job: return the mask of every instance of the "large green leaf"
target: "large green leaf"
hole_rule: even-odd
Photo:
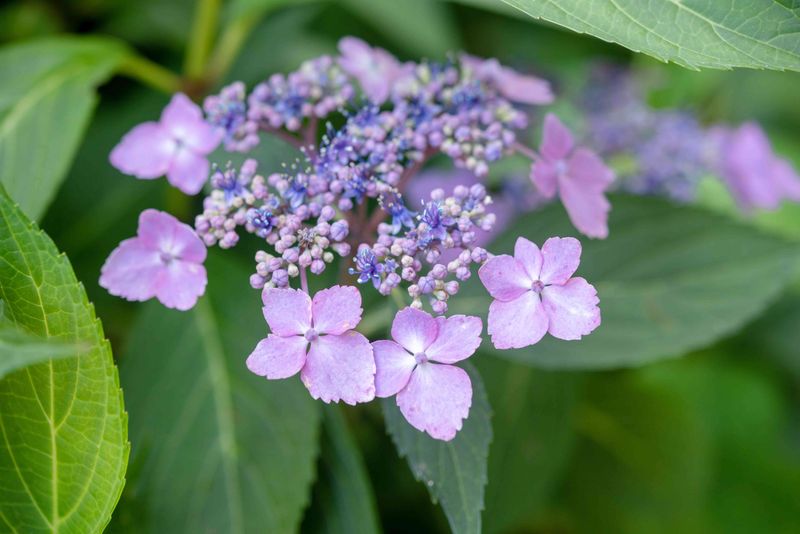
[[[16,44],[0,49],[0,70],[3,74],[3,82],[0,86],[0,179],[10,195],[30,218],[36,219],[40,217],[55,194],[72,161],[97,100],[94,88],[108,77],[126,53],[126,49],[114,40],[91,37],[58,37]]]
[[[30,334],[70,343],[84,344],[91,349],[84,355],[37,364],[7,375],[0,384],[0,526],[19,532],[100,532],[109,520],[123,486],[128,455],[127,417],[123,410],[122,395],[108,342],[81,285],[76,279],[66,256],[60,255],[52,241],[25,217],[0,187],[0,297],[4,302],[4,317]]]
[[[0,379],[12,372],[27,366],[55,359],[70,357],[86,352],[87,347],[77,343],[68,343],[50,338],[45,338],[31,334],[24,330],[13,325],[4,324],[0,323]]]
[[[791,280],[800,255],[800,246],[698,208],[676,206],[662,200],[646,198],[613,197],[610,221],[610,237],[605,240],[582,240],[583,252],[581,263],[576,275],[584,277],[598,289],[603,322],[593,333],[579,341],[563,341],[547,336],[537,345],[519,350],[495,351],[498,355],[541,367],[595,369],[641,365],[662,358],[679,356],[691,350],[707,345],[737,329],[765,308]],[[495,252],[510,252],[517,236],[522,235],[541,245],[550,236],[577,235],[560,206],[555,205],[522,218],[490,248]],[[476,281],[464,290],[476,296],[460,295],[453,299],[453,312],[487,310],[490,300],[484,289]]]
[[[425,484],[434,502],[440,502],[452,529],[456,534],[481,532],[481,512],[484,507],[484,489],[487,482],[487,461],[492,434],[490,421],[491,411],[480,375],[470,364],[464,367],[469,373],[473,387],[472,407],[462,429],[453,440],[446,442],[436,440],[410,426],[398,408],[394,398],[384,399],[382,403],[386,426],[401,456],[406,458],[415,478]]]
[[[248,284],[248,272],[243,266],[212,254],[209,260],[209,292],[189,313],[169,310],[155,302],[148,304],[131,332],[129,345],[121,365],[121,378],[127,393],[133,449],[132,464],[137,466],[137,476],[133,477],[122,503],[136,507],[139,530],[155,532],[295,532],[308,499],[314,473],[319,422],[318,407],[297,378],[281,381],[267,381],[248,372],[244,359],[268,331],[260,312],[259,295]]]
[[[502,2],[532,16],[581,33],[587,33],[604,40],[620,44],[635,51],[645,53],[664,61],[671,61],[690,68],[728,68],[739,67],[800,71],[800,5],[793,1],[759,0],[502,0]],[[496,6],[501,0],[468,0],[486,6]]]
[[[486,493],[485,532],[516,532],[518,528],[537,519],[568,465],[574,442],[573,415],[582,379],[574,373],[559,373],[543,371],[488,356],[476,358],[476,364],[484,380],[493,412],[493,440],[489,457],[488,482]]]
[[[303,525],[303,532],[322,534],[376,534],[381,531],[377,516],[374,496],[363,459],[340,408],[334,404],[323,408],[322,440],[319,473],[312,500],[312,506],[306,513],[306,518]]]

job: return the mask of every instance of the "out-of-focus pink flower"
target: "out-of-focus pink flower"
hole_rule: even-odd
[[[800,177],[787,161],[776,156],[765,133],[757,123],[748,122],[735,129],[719,127],[714,129],[711,134],[716,146],[717,166],[719,171],[739,205],[745,210],[757,208],[769,210],[777,209],[783,199],[800,201]]]
[[[373,342],[375,361],[377,370],[375,379],[376,397],[388,397],[396,394],[397,405],[408,422],[418,430],[426,432],[436,439],[450,441],[462,427],[462,422],[468,415],[472,397],[472,386],[468,374],[461,368],[451,365],[472,355],[481,343],[482,324],[480,318],[460,315],[435,318],[423,311],[409,307],[398,312],[394,319],[391,332],[394,341],[386,340]]]
[[[193,307],[199,296],[203,295],[207,282],[206,270],[203,265],[207,253],[205,245],[192,228],[165,212],[149,209],[140,214],[137,236],[123,241],[109,256],[102,268],[99,283],[112,294],[133,301],[143,301],[155,297],[167,307],[186,311]]]
[[[580,263],[581,246],[579,241],[571,237],[563,238],[554,237],[547,240],[541,250],[529,240],[519,236],[516,242],[514,256],[500,255],[490,259],[479,269],[479,277],[494,300],[490,306],[488,321],[488,331],[495,347],[501,349],[520,348],[535,344],[548,332],[555,337],[566,340],[577,340],[593,331],[602,321],[595,288],[581,277],[570,278]]]
[[[150,121],[138,125],[128,132],[110,153],[110,161],[114,167],[125,173],[144,179],[153,179],[166,175],[168,182],[187,194],[194,195],[200,191],[208,177],[210,164],[206,156],[217,147],[223,136],[223,132],[204,121],[200,107],[195,104],[184,94],[180,93],[174,95],[171,101],[163,111],[159,122]]]
[[[322,399],[325,403],[343,401],[349,404],[371,401],[375,395],[375,364],[372,347],[363,335],[353,330],[362,318],[361,298],[357,289],[351,286],[334,286],[316,293],[313,300],[305,292],[289,288],[266,288],[262,295],[264,317],[271,330],[270,334],[258,344],[247,360],[247,366],[253,373],[271,379],[288,378],[300,372],[302,381],[315,399]]]
[[[372,47],[362,40],[354,37],[344,37],[339,42],[338,47],[341,55],[337,61],[344,71],[358,80],[364,93],[374,104],[379,105],[386,101],[390,94],[392,85],[403,72],[402,66],[394,56],[382,48]]]
[[[554,99],[549,82],[537,77],[523,74],[502,65],[495,59],[484,59],[465,54],[461,56],[462,65],[471,70],[476,78],[491,84],[499,91],[502,96],[513,102],[535,105],[542,105],[551,103]]]
[[[575,148],[572,135],[555,115],[549,113],[545,118],[542,142],[540,148],[540,158],[535,161],[531,170],[531,178],[534,184],[546,198],[551,198],[558,194],[571,220],[577,229],[589,237],[604,238],[608,236],[608,227],[607,222],[610,205],[604,194],[614,179],[614,174],[593,151],[581,147]]]

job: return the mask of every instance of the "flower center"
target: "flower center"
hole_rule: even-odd
[[[168,252],[162,251],[160,254],[160,259],[165,265],[169,265],[175,258],[175,256]]]
[[[318,334],[316,330],[312,328],[305,332],[304,336],[307,341],[312,342],[318,338]]]
[[[426,363],[428,361],[428,357],[427,356],[424,352],[421,352],[414,355],[415,360],[418,365]]]
[[[531,288],[534,292],[539,293],[541,293],[545,286],[544,283],[539,280],[537,280],[532,283]]]
[[[558,175],[561,176],[565,174],[567,170],[567,165],[565,161],[563,160],[558,160],[555,164],[555,170]]]

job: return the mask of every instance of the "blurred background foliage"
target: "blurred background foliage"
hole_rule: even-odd
[[[682,357],[631,369],[591,372],[545,371],[483,353],[473,358],[483,377],[494,416],[483,521],[485,532],[599,532],[632,533],[704,532],[800,532],[800,277],[778,300],[770,294],[764,316],[714,344]],[[355,34],[404,58],[443,58],[447,51],[460,49],[534,71],[554,80],[558,94],[567,96],[583,86],[589,62],[605,60],[628,64],[647,85],[652,106],[690,108],[705,122],[760,120],[781,153],[800,167],[800,73],[744,70],[696,72],[663,63],[598,40],[523,19],[507,10],[487,11],[479,6],[421,0],[346,0],[335,2],[277,2],[258,23],[223,81],[244,80],[249,86],[274,72],[292,70],[304,59],[333,51],[340,36]],[[149,380],[170,357],[200,358],[195,349],[151,342],[194,327],[173,312],[130,304],[107,294],[96,283],[102,262],[117,243],[135,232],[137,214],[146,207],[168,209],[187,220],[193,211],[165,181],[140,181],[121,175],[108,164],[109,150],[132,125],[156,116],[166,101],[165,95],[118,76],[100,88],[100,101],[67,178],[43,219],[42,227],[67,254],[102,319],[119,361],[135,450],[138,427],[151,422],[137,420],[136,405],[158,388]],[[309,482],[312,466],[319,475],[310,497],[296,496],[298,511],[309,501],[301,526],[304,532],[447,532],[447,520],[395,452],[377,404],[359,408],[322,409],[321,454],[315,465],[298,468]],[[153,60],[179,71],[195,8],[192,0],[11,0],[0,7],[0,42],[7,43],[65,32],[98,33],[119,38]],[[167,505],[161,497],[203,492],[183,480],[144,480],[152,464],[135,453],[128,470],[128,483],[109,530],[135,533],[148,523],[148,509]],[[257,294],[240,284],[227,292],[221,338],[233,367],[262,334]],[[734,214],[731,200],[711,184],[703,193],[703,205],[778,235],[800,239],[800,211],[796,205],[746,219]],[[275,432],[256,429],[255,459],[291,433],[318,432],[297,422],[290,428]],[[258,156],[265,168],[297,157],[291,149],[277,141],[261,144]],[[189,467],[192,439],[159,466],[178,478]],[[308,401],[290,386],[279,392],[257,382],[263,402]],[[248,266],[252,249],[244,241],[227,260]],[[755,279],[733,292],[758,293],[767,280]],[[229,4],[225,17],[254,8],[248,1]],[[183,402],[181,384],[165,385],[175,403]],[[289,515],[271,524],[280,532],[297,520]],[[242,267],[213,264],[212,270],[232,272]],[[268,457],[256,472],[273,475]],[[207,517],[207,524],[226,525],[225,517]],[[169,414],[155,424],[170,424]]]

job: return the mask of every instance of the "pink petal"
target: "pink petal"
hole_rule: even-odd
[[[543,135],[540,150],[541,154],[547,159],[553,161],[565,159],[572,150],[574,143],[573,136],[556,115],[549,113],[545,116],[544,122]]]
[[[360,321],[362,312],[361,301],[361,296],[357,288],[350,286],[335,286],[320,291],[315,294],[312,303],[312,313],[314,329],[319,333],[334,334],[338,335],[355,328]]]
[[[172,260],[169,264],[164,266],[159,275],[156,287],[156,296],[161,303],[167,307],[184,311],[192,308],[196,303],[199,297],[204,294],[207,283],[207,274],[203,265],[179,260]]]
[[[497,79],[497,87],[501,94],[513,102],[536,105],[552,103],[554,97],[548,82],[537,77],[520,74],[512,69],[505,67],[500,67]]]
[[[392,325],[391,334],[394,340],[410,352],[416,354],[424,352],[434,341],[438,334],[438,326],[435,319],[429,314],[421,310],[409,307],[406,307],[398,312],[395,316]]]
[[[201,191],[208,177],[210,166],[209,161],[203,156],[197,154],[188,148],[184,147],[178,151],[173,161],[167,174],[167,178],[169,183],[188,195],[194,195]]]
[[[431,360],[448,364],[454,363],[467,358],[475,352],[481,343],[482,322],[480,318],[472,316],[456,315],[448,317],[437,317],[438,329],[438,335],[435,341],[425,351],[426,356]]]
[[[608,237],[608,213],[611,207],[604,194],[605,190],[613,179],[613,174],[594,153],[586,149],[578,149],[570,159],[568,175],[561,176],[559,180],[559,189],[560,197],[572,222],[578,230],[590,237],[603,238]]]
[[[382,340],[372,343],[376,369],[375,382],[376,396],[382,398],[394,395],[407,385],[416,364],[416,359],[398,344],[392,341]]]
[[[168,213],[152,209],[146,209],[139,215],[138,235],[144,243],[156,250],[167,253],[182,260],[197,263],[202,263],[206,260],[207,249],[203,242],[197,235],[192,227],[183,223]]]
[[[376,369],[372,347],[366,337],[356,331],[349,331],[341,335],[327,335],[321,336],[312,342],[307,356],[306,363],[301,372],[301,379],[313,397],[328,402],[337,402],[341,400],[349,404],[371,401],[375,395],[375,377]]]
[[[532,164],[531,168],[530,179],[540,194],[547,199],[551,199],[556,195],[558,183],[559,169],[559,165],[564,165],[564,161],[560,160],[552,161],[544,159],[539,159]]]
[[[491,296],[496,299],[503,301],[512,301],[530,289],[533,280],[519,261],[509,255],[499,255],[491,258],[479,269],[478,274],[481,281]]]
[[[579,266],[582,249],[580,242],[576,239],[571,237],[551,237],[544,244],[542,248],[543,264],[540,279],[544,284],[564,284],[575,272]]]
[[[392,84],[402,71],[400,65],[396,58],[386,51],[379,48],[373,48],[363,41],[353,37],[345,37],[339,41],[339,49],[342,54],[338,61],[343,70],[358,80],[365,95],[375,104],[380,105],[388,98]]]
[[[246,363],[249,370],[257,375],[272,379],[281,379],[290,377],[299,372],[305,363],[308,342],[303,336],[293,336],[283,337],[272,334],[260,341],[252,353],[248,356]]]
[[[119,296],[132,301],[144,301],[155,296],[159,276],[164,267],[159,252],[146,244],[139,238],[131,238],[124,241],[110,254],[102,268],[99,284],[108,290],[112,295]]]
[[[776,158],[771,167],[771,174],[779,195],[781,199],[785,198],[795,201],[800,201],[800,177],[791,165],[787,161]]]
[[[543,306],[549,318],[549,333],[555,337],[566,340],[577,340],[593,331],[601,322],[600,310],[597,305],[599,301],[595,288],[583,278],[577,277],[571,279],[564,285],[546,286],[542,293]]]
[[[490,304],[488,319],[488,332],[491,336],[492,342],[496,348],[501,349],[520,348],[532,345],[539,342],[548,330],[548,318],[542,305],[539,295],[532,291],[528,291],[513,301],[507,302],[496,300]]]
[[[264,317],[272,332],[280,336],[303,335],[311,328],[312,320],[311,299],[305,292],[290,288],[265,288],[262,294],[262,300],[264,304],[263,311]]]
[[[122,172],[143,179],[153,179],[165,175],[168,171],[177,149],[177,145],[169,133],[159,124],[155,122],[146,122],[135,127],[123,137],[121,141],[115,146],[110,155],[110,161],[113,166]]]
[[[204,121],[201,108],[182,93],[176,93],[163,111],[161,117],[161,124],[173,137],[189,147],[197,154],[205,155],[213,151],[221,141],[222,133],[212,126]]]
[[[543,260],[542,254],[536,244],[523,237],[518,237],[515,244],[514,257],[522,266],[525,270],[530,281],[540,280]],[[527,287],[530,288],[530,282]]]
[[[450,441],[462,427],[462,422],[468,416],[472,398],[472,386],[468,374],[463,370],[455,366],[426,363],[416,367],[408,384],[397,396],[397,404],[405,418],[412,426],[436,439]]]

